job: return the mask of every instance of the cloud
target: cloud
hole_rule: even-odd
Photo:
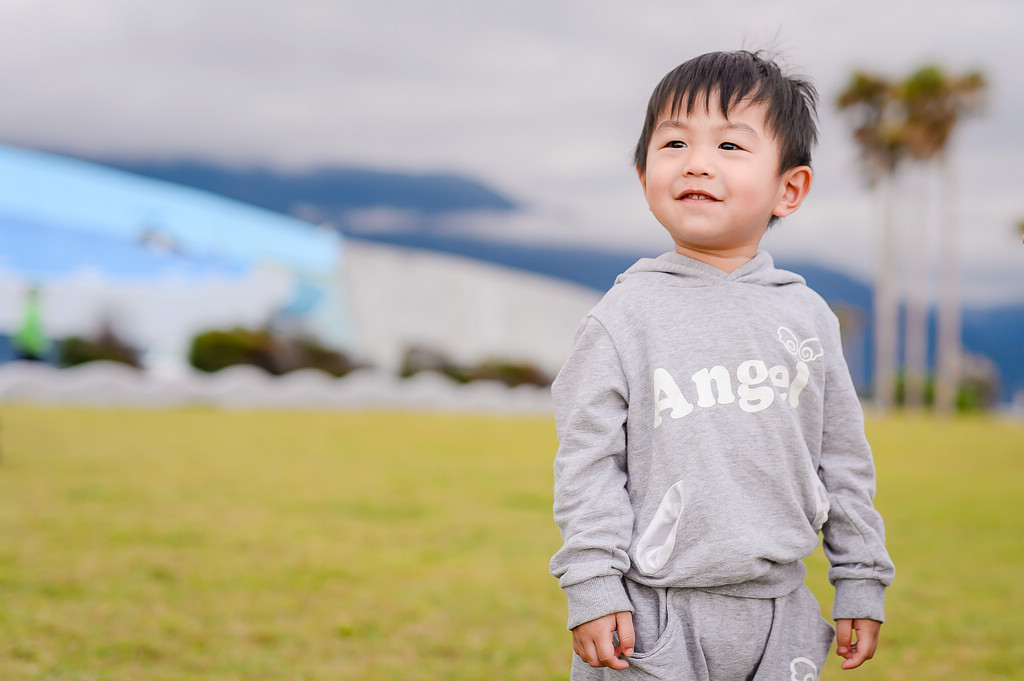
[[[0,0],[0,141],[63,151],[129,158],[197,158],[238,165],[258,163],[291,170],[338,163],[408,171],[441,170],[471,174],[529,206],[532,224],[550,223],[545,238],[656,249],[665,242],[640,201],[629,159],[647,97],[660,76],[685,59],[708,50],[769,47],[796,70],[812,76],[822,92],[822,141],[816,157],[817,185],[804,211],[829,220],[813,228],[824,258],[834,258],[827,245],[842,242],[848,270],[871,268],[870,225],[837,215],[835,207],[869,201],[855,169],[856,152],[832,101],[852,68],[868,68],[899,76],[925,61],[938,60],[955,70],[982,67],[993,82],[986,116],[965,124],[956,141],[956,170],[964,207],[984,243],[995,244],[1024,211],[1005,204],[1020,192],[1015,158],[1024,144],[1024,89],[1018,87],[1016,35],[1024,20],[1024,5],[998,0],[977,0],[966,12],[961,2],[936,0],[925,11],[913,0],[865,0],[854,7],[839,3],[757,2],[699,4],[662,0],[640,3],[524,0],[516,3],[391,0],[369,3],[329,0],[137,2],[133,0],[41,0],[34,2]],[[992,257],[1010,269],[1008,251],[977,253],[968,247],[968,272]]]

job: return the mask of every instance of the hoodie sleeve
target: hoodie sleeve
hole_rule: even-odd
[[[565,544],[551,559],[550,568],[567,596],[570,628],[608,614],[633,610],[621,582],[629,566],[628,550],[632,533],[633,513],[626,487],[626,438],[625,429],[628,398],[627,386],[616,349],[605,328],[595,318],[589,317],[580,325],[573,350],[552,386],[559,446],[554,465],[554,518]]]
[[[819,473],[827,491],[830,505],[829,517],[823,528],[823,548],[830,562],[829,581],[836,587],[832,618],[863,618],[884,621],[884,593],[894,577],[894,567],[885,547],[883,520],[873,505],[875,490],[875,471],[871,452],[864,433],[863,413],[841,350],[837,325],[834,321],[834,351],[827,366],[824,406],[824,428]]]

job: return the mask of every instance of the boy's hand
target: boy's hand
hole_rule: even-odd
[[[631,612],[619,612],[602,617],[580,625],[573,629],[573,649],[582,660],[594,667],[607,667],[619,670],[628,668],[628,664],[625,660],[619,659],[619,655],[632,656],[635,640]],[[612,633],[618,631],[619,646],[614,645]]]
[[[838,619],[836,623],[836,633],[837,643],[836,654],[846,659],[841,666],[845,669],[853,669],[872,658],[876,650],[881,623],[877,621],[868,619]],[[852,640],[854,632],[856,633],[856,641]]]

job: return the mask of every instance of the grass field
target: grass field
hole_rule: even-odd
[[[0,680],[297,680],[565,679],[570,641],[564,629],[564,601],[546,565],[560,541],[550,517],[551,461],[556,441],[550,419],[359,413],[224,412],[211,410],[95,411],[6,406],[0,417]],[[859,671],[841,673],[836,657],[821,678],[981,681],[1024,677],[1024,516],[1019,508],[1024,472],[1024,426],[982,418],[937,422],[919,416],[869,422],[879,472],[878,505],[886,516],[889,545],[898,568],[878,657]],[[811,557],[811,585],[823,603],[829,600],[822,559]]]

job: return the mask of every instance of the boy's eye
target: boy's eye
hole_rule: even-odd
[[[686,144],[680,140],[671,140],[666,146],[669,148],[685,148]]]
[[[740,146],[734,143],[728,142],[724,142],[720,144],[720,148],[724,150],[740,150],[741,148]]]

